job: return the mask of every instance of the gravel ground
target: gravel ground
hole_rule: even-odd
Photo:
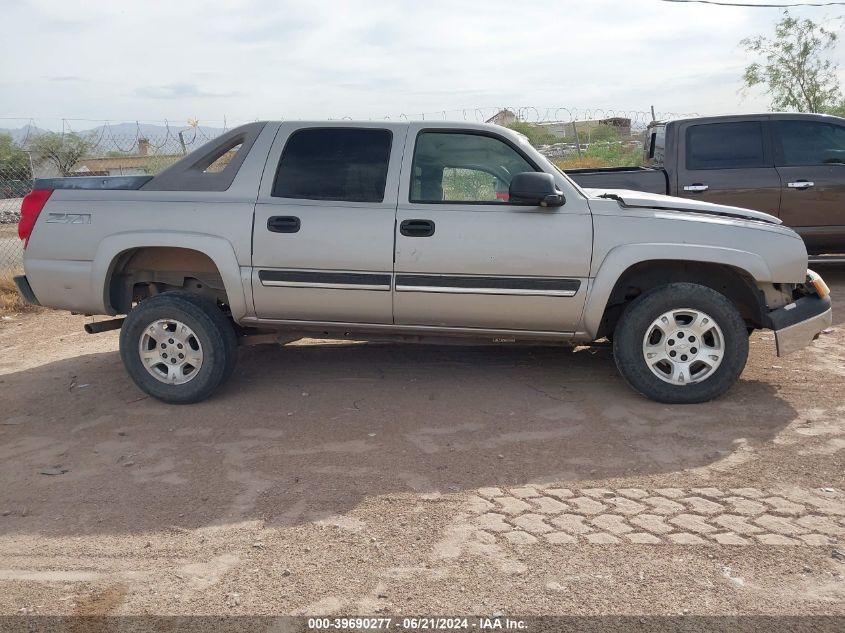
[[[91,337],[81,332],[85,318],[52,312],[0,320],[0,614],[43,614],[472,614],[845,614],[845,310],[840,308],[832,330],[805,351],[778,360],[770,332],[756,332],[751,338],[751,358],[740,383],[718,402],[684,407],[654,404],[630,392],[616,374],[609,351],[408,346],[317,342],[244,348],[233,380],[217,398],[194,406],[172,407],[145,398],[126,378],[118,357],[116,332]],[[845,268],[822,270],[833,289],[835,305],[845,305]]]

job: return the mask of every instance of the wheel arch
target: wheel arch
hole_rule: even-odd
[[[247,303],[238,262],[232,244],[222,238],[202,234],[134,232],[116,235],[105,239],[99,244],[95,258],[92,273],[92,280],[95,291],[99,293],[106,314],[118,314],[118,307],[113,304],[113,293],[112,282],[114,275],[134,257],[146,249],[156,249],[160,253],[164,251],[181,251],[196,265],[204,266],[208,270],[208,263],[212,264],[219,275],[232,316],[236,320],[247,315]]]
[[[763,326],[764,299],[755,282],[772,282],[770,269],[759,254],[734,249],[683,244],[644,244],[619,247],[610,251],[601,263],[591,283],[590,293],[584,309],[584,330],[595,339],[612,333],[624,304],[650,288],[674,282],[700,283],[724,294],[734,302],[745,319],[757,327]]]

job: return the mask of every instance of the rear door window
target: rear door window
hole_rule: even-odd
[[[281,157],[272,193],[273,197],[316,200],[378,203],[383,202],[393,134],[388,130],[361,128],[314,128],[295,131],[288,140]]]
[[[774,122],[776,165],[781,166],[797,166],[845,164],[845,127],[824,122],[797,120],[780,120]]]
[[[706,124],[690,126],[686,132],[686,168],[690,170],[733,169],[765,167],[772,166],[767,164],[764,140],[763,125],[761,121],[747,121]]]

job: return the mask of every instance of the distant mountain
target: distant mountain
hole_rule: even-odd
[[[137,138],[147,138],[154,144],[168,139],[174,141],[178,139],[178,132],[182,132],[186,144],[196,147],[206,141],[215,138],[224,132],[223,128],[203,126],[192,128],[187,125],[173,125],[169,127],[156,124],[123,122],[106,124],[89,129],[72,127],[73,131],[85,135],[89,134],[97,139],[102,139],[103,145],[108,145],[113,142],[118,142],[125,151],[134,151],[137,147]],[[0,128],[0,134],[10,134],[15,142],[22,143],[28,136],[40,134],[49,131],[36,126],[26,125],[19,128]],[[130,146],[129,141],[135,141]]]
[[[16,143],[21,143],[28,135],[33,134],[33,135],[42,133],[47,131],[31,125],[27,125],[22,127],[13,129],[7,128],[0,128],[0,134],[9,134]]]

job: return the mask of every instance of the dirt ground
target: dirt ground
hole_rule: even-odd
[[[195,406],[168,406],[144,397],[122,371],[115,332],[94,336],[83,333],[85,318],[50,311],[0,320],[0,614],[715,614],[845,614],[845,268],[823,269],[838,308],[833,329],[804,351],[778,360],[771,332],[753,333],[750,360],[739,384],[716,403],[668,407],[642,399],[623,385],[607,349],[469,348],[311,342],[244,348],[234,378],[217,397]]]

